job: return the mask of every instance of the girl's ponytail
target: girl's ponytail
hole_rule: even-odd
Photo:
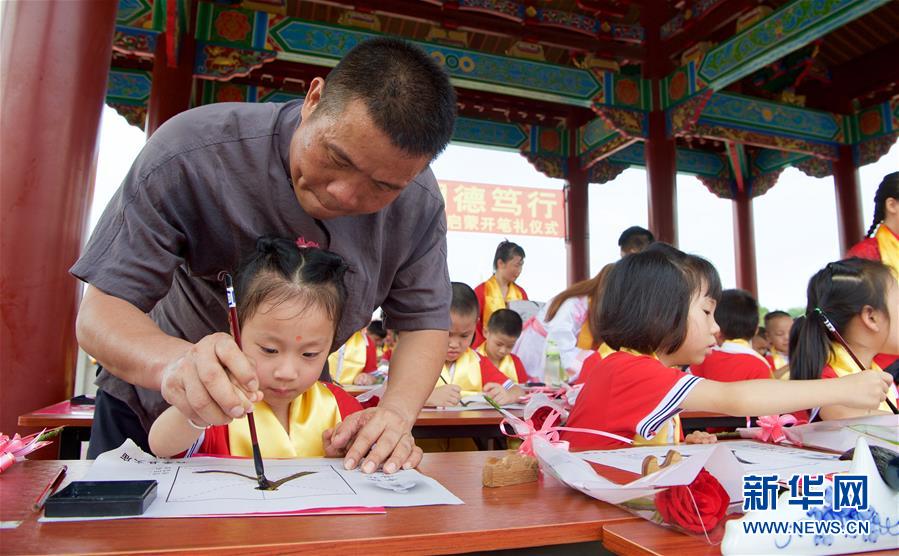
[[[790,371],[792,379],[806,380],[820,378],[822,370],[831,354],[831,341],[824,324],[814,310],[820,309],[829,319],[840,334],[844,335],[849,322],[867,306],[879,311],[889,314],[886,304],[886,293],[893,278],[890,269],[880,262],[857,258],[830,263],[810,279],[807,291],[807,304],[805,317],[799,324],[794,350],[790,352]]]

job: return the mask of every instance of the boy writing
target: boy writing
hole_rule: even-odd
[[[453,281],[450,314],[450,324],[449,339],[445,361],[438,383],[426,402],[426,406],[452,406],[460,404],[462,397],[482,393],[489,396],[501,405],[513,402],[524,394],[524,390],[500,372],[488,358],[480,355],[470,347],[475,332],[479,308],[477,298],[473,290],[466,284]]]

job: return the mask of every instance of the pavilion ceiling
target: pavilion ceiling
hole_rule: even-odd
[[[217,0],[120,0],[120,18],[108,101],[138,122],[148,93],[156,40],[178,20],[197,37],[194,104],[225,100],[280,101],[303,96],[311,78],[324,75],[348,47],[373,34],[389,34],[415,41],[447,67],[458,90],[460,120],[455,140],[519,150],[543,172],[564,178],[567,161],[575,157],[597,183],[607,181],[629,166],[642,164],[648,110],[665,109],[677,147],[678,170],[698,175],[714,193],[727,197],[748,186],[754,196],[763,193],[786,165],[796,165],[812,175],[828,175],[839,144],[852,144],[860,164],[877,158],[896,138],[899,122],[899,1],[869,0],[379,0]],[[164,5],[177,5],[179,18],[166,18]],[[660,99],[652,101],[653,77],[659,77]]]

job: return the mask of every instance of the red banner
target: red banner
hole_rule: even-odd
[[[458,231],[564,238],[564,203],[563,192],[559,190],[540,189],[440,180],[439,187],[445,201],[448,231]]]

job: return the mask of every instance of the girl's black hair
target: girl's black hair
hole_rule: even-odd
[[[614,349],[629,348],[647,354],[655,352],[670,353],[676,351],[686,338],[689,309],[692,299],[703,293],[717,300],[721,294],[720,280],[714,266],[703,258],[686,254],[667,244],[655,242],[644,251],[626,256],[614,266],[605,281],[599,319],[599,334],[606,343]]]
[[[819,308],[829,319],[840,334],[844,335],[848,323],[867,306],[888,314],[886,295],[891,281],[896,282],[890,269],[881,262],[857,258],[853,258],[830,263],[811,278],[808,285],[805,318],[794,323],[794,327],[798,326],[795,346],[790,347],[790,371],[792,379],[805,380],[818,379],[832,352],[832,343],[825,327],[814,309]]]
[[[750,292],[740,289],[729,289],[723,291],[719,302],[715,310],[715,318],[720,328],[722,337],[727,340],[736,339],[750,340],[757,332],[759,320],[759,311],[758,302]]]
[[[271,236],[258,238],[255,251],[241,266],[236,275],[235,284],[239,319],[241,325],[254,315],[264,301],[268,301],[277,304],[296,299],[302,302],[302,310],[312,305],[322,307],[334,323],[335,331],[343,312],[347,296],[347,292],[344,282],[344,276],[348,267],[342,258],[335,253],[315,247],[298,247],[295,241]]]
[[[867,237],[871,237],[885,217],[885,213],[886,199],[891,198],[899,200],[899,172],[893,172],[885,176],[877,189],[874,200],[875,206],[873,221],[869,229],[866,234]]]
[[[515,243],[505,240],[497,246],[493,262],[493,269],[496,270],[498,261],[508,262],[516,256],[520,256],[523,260],[525,257],[525,252],[522,247]]]

